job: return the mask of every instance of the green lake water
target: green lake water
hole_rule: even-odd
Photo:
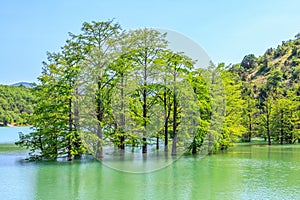
[[[119,171],[111,168],[95,160],[86,158],[81,161],[65,162],[27,162],[23,160],[26,156],[26,152],[16,148],[10,143],[16,139],[19,131],[28,132],[29,128],[0,128],[0,199],[6,200],[11,199],[42,199],[60,199],[65,200],[72,199],[139,199],[255,199],[300,199],[300,145],[287,146],[243,145],[239,145],[224,153],[204,157],[184,156],[166,167],[153,172],[136,174]],[[144,165],[151,165],[154,160],[144,160]]]

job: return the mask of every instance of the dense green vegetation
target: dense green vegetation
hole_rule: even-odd
[[[300,53],[300,38],[286,42],[274,49],[270,49],[262,56],[258,58],[251,54],[246,56],[239,65],[227,66],[220,64],[216,67],[212,64],[206,69],[196,68],[194,61],[185,55],[168,49],[166,35],[151,29],[141,29],[130,31],[122,31],[120,25],[112,21],[102,22],[83,23],[82,32],[78,35],[70,33],[70,37],[59,53],[48,53],[48,62],[44,63],[43,72],[39,78],[40,84],[34,89],[37,100],[31,120],[34,130],[28,135],[21,135],[18,144],[31,149],[31,158],[55,159],[61,156],[67,156],[69,160],[78,157],[87,150],[98,158],[102,158],[104,146],[114,146],[124,153],[125,148],[141,148],[141,153],[147,153],[149,144],[155,143],[158,150],[162,144],[165,151],[175,155],[185,147],[194,154],[203,151],[211,153],[226,149],[236,142],[243,141],[250,142],[253,137],[263,137],[270,143],[293,143],[300,138],[299,129],[300,107],[299,103]]]
[[[24,87],[25,86],[17,86],[19,87],[12,86],[0,85],[0,125],[5,126],[9,124],[22,125],[28,124],[28,116],[33,113],[34,108],[33,105],[34,101],[34,97],[31,92],[32,89]]]
[[[296,142],[300,137],[300,77],[300,63],[299,61],[300,43],[299,33],[294,39],[283,43],[276,48],[269,48],[264,55],[257,58],[252,54],[245,56],[241,63],[232,67],[229,72],[237,74],[241,77],[242,85],[242,90],[241,97],[245,100],[244,119],[244,125],[247,130],[243,135],[242,140],[250,142],[252,137],[264,137],[268,142],[268,144],[275,143],[286,143],[291,144]]]

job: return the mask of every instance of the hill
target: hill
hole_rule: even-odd
[[[14,86],[0,85],[0,126],[5,126],[9,124],[13,124],[20,125],[27,124],[27,118],[33,111],[33,107],[34,97],[31,91],[33,89],[21,86],[17,87]]]
[[[281,144],[286,143],[295,143],[296,139],[300,143],[300,33],[292,40],[284,41],[275,48],[270,48],[261,56],[257,57],[252,54],[246,55],[240,63],[232,66],[228,70],[238,77],[241,84],[241,96],[240,98],[244,100],[243,119],[244,126],[247,130],[244,135],[244,141],[251,141],[251,137],[263,137],[270,143],[277,142]]]
[[[19,82],[17,83],[12,84],[9,86],[17,86],[15,87],[23,86],[27,88],[33,88],[35,85],[35,83],[23,82]]]
[[[280,79],[288,86],[296,85],[299,81],[300,75],[300,34],[296,35],[294,40],[283,41],[282,44],[277,46],[277,48],[271,48],[267,49],[263,55],[256,58],[253,54],[246,55],[241,63],[233,66],[232,71],[237,72],[241,77],[243,81],[249,82],[258,86],[266,84],[269,77],[275,75],[279,77],[276,77]]]

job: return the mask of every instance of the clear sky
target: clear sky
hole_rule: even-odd
[[[227,64],[240,62],[246,54],[253,53],[257,56],[262,55],[267,48],[276,46],[285,40],[292,39],[300,30],[300,1],[296,0],[190,0],[125,0],[121,1],[107,0],[25,0],[0,0],[0,84],[9,84],[21,81],[34,82],[41,71],[42,61],[46,61],[46,52],[58,51],[68,37],[68,32],[79,33],[82,23],[86,21],[101,21],[114,18],[125,29],[130,29],[150,27],[170,29],[181,33],[191,38],[203,48],[215,63],[223,62]]]

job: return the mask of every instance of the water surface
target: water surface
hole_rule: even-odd
[[[136,174],[123,172],[110,168],[93,159],[87,158],[81,161],[65,162],[27,162],[22,159],[26,157],[26,152],[19,150],[0,151],[0,178],[1,182],[0,189],[0,199],[88,199],[206,199],[299,199],[300,195],[300,145],[288,146],[240,145],[233,148],[228,152],[202,158],[191,156],[184,156],[169,166],[151,173]],[[150,161],[145,160],[145,164],[151,165]],[[0,136],[5,129],[1,128]],[[7,128],[10,132],[12,129]],[[1,146],[9,144],[1,144]]]

